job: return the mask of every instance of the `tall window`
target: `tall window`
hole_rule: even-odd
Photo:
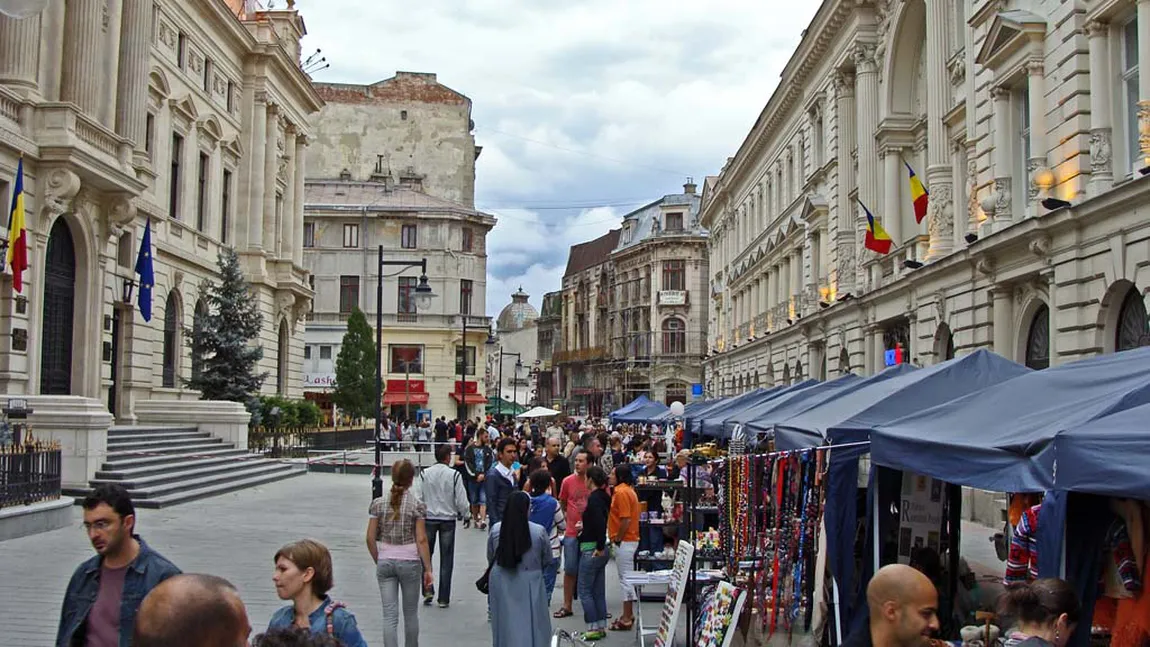
[[[177,64],[181,69],[185,69],[187,58],[186,56],[187,52],[187,35],[179,31],[177,39]]]
[[[315,246],[315,223],[311,222],[304,223],[303,238],[303,247],[310,248]]]
[[[826,149],[824,131],[824,126],[821,111],[816,110],[813,118],[812,127],[813,131],[812,152],[812,160],[815,167],[821,167],[823,163],[824,153]]]
[[[1031,156],[1030,139],[1030,106],[1028,82],[1024,82],[1015,92],[1015,103],[1017,110],[1015,121],[1017,125],[1015,150],[1016,154],[1015,167],[1015,181],[1017,185],[1015,189],[1016,203],[1019,207],[1015,213],[1022,214],[1028,207],[1028,190],[1030,183],[1028,168],[1028,160]]]
[[[665,354],[684,354],[686,351],[686,342],[685,325],[682,319],[676,317],[672,317],[664,321],[662,327],[662,352]]]
[[[423,345],[399,345],[391,344],[389,348],[389,373],[397,374],[410,373],[423,374]]]
[[[414,297],[414,293],[417,283],[417,278],[413,277],[399,277],[398,282],[398,293],[397,312],[401,314],[416,314],[416,309]]]
[[[202,333],[203,327],[206,322],[205,320],[209,313],[207,304],[202,299],[197,302],[194,310],[193,329],[193,336],[197,339]],[[192,380],[198,379],[202,373],[204,357],[193,352],[191,358],[191,364]]]
[[[232,171],[225,169],[223,172],[221,198],[220,231],[220,239],[222,243],[227,244],[229,240],[229,227],[232,187]]]
[[[169,294],[165,304],[162,359],[163,363],[162,370],[162,387],[167,388],[175,388],[178,371],[179,345],[179,308],[177,294],[173,289]]]
[[[1050,313],[1047,305],[1043,304],[1037,310],[1032,318],[1028,332],[1026,350],[1025,365],[1031,369],[1040,370],[1048,368],[1050,363],[1049,358],[1049,325]]]
[[[155,115],[149,112],[146,116],[145,127],[145,136],[144,147],[145,151],[150,157],[153,152],[154,146],[155,122]]]
[[[472,311],[473,280],[461,279],[460,284],[460,314],[469,315]]]
[[[1129,173],[1145,165],[1141,158],[1139,140],[1138,105],[1140,90],[1139,84],[1138,33],[1137,19],[1133,18],[1123,26],[1121,72],[1123,92],[1122,103],[1125,114],[1126,146],[1128,150]]]
[[[180,204],[181,162],[183,151],[184,137],[177,133],[173,133],[172,139],[171,162],[170,184],[169,191],[169,216],[174,219],[180,220],[180,214],[179,210]]]
[[[401,247],[405,249],[415,249],[417,246],[417,226],[413,224],[402,225],[401,234]]]
[[[359,225],[352,223],[343,224],[343,247],[348,248],[357,248],[359,245]]]
[[[1150,345],[1150,323],[1142,296],[1137,288],[1131,286],[1120,308],[1116,338],[1116,351],[1123,351],[1142,346]]]
[[[214,66],[212,59],[206,59],[203,68],[203,88],[204,92],[211,96],[211,85],[212,73]]]
[[[332,346],[328,345],[321,345],[319,351],[319,358],[322,360],[332,360],[333,351]]]
[[[466,348],[466,370],[465,375],[476,375],[476,347],[469,344]],[[455,375],[459,375],[464,367],[464,346],[457,346],[455,350]]]
[[[679,212],[665,214],[665,231],[683,231],[683,213]]]
[[[232,80],[227,81],[226,98],[226,108],[229,113],[234,112],[235,106],[235,84]]]
[[[200,152],[199,159],[197,185],[197,230],[203,232],[206,226],[207,216],[208,211],[207,194],[208,176],[210,164],[210,159],[208,155]]]
[[[474,233],[471,227],[462,227],[461,251],[466,252],[472,252],[474,247]]]
[[[663,265],[662,290],[685,290],[685,260],[672,260],[670,261],[665,261]]]
[[[347,314],[359,306],[359,276],[351,276],[345,275],[340,277],[340,314]]]

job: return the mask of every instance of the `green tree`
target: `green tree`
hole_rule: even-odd
[[[371,330],[364,314],[358,308],[354,308],[348,320],[348,327],[341,343],[341,348],[337,357],[333,401],[343,412],[354,418],[370,417],[374,414],[376,393],[375,372],[377,353]]]
[[[257,367],[263,356],[263,347],[253,342],[260,334],[262,323],[258,300],[244,277],[236,253],[230,248],[224,247],[219,254],[218,263],[221,280],[219,286],[206,279],[198,288],[199,297],[207,305],[206,312],[195,314],[195,322],[192,328],[185,327],[185,338],[193,357],[200,359],[202,369],[189,380],[183,380],[186,386],[200,391],[202,399],[242,402],[252,411],[259,407],[255,397],[269,373],[257,373]]]

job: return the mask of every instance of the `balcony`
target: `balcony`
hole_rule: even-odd
[[[555,364],[573,363],[600,360],[606,358],[606,348],[603,346],[594,346],[573,350],[566,350],[556,351],[553,355],[553,360]]]
[[[147,185],[138,179],[132,166],[133,144],[83,113],[72,103],[41,103],[35,109],[36,128],[39,132],[40,158],[42,162],[70,164],[70,169],[76,172],[85,186],[111,192],[124,191],[142,193]],[[0,112],[9,117],[14,110],[24,119],[29,113],[21,110],[20,101],[4,93],[0,106]]]
[[[689,290],[662,290],[658,292],[658,306],[689,306]]]
[[[678,363],[697,361],[707,352],[706,339],[704,333],[668,332],[632,332],[613,338],[611,343],[612,359],[619,361],[636,361],[649,362],[653,364]]]

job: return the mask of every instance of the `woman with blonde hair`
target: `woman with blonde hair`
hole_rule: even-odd
[[[426,507],[411,490],[415,471],[410,460],[402,459],[394,463],[391,472],[392,487],[389,494],[372,501],[369,510],[370,518],[367,529],[366,541],[369,552],[376,563],[383,610],[384,630],[384,647],[399,647],[398,630],[401,593],[404,624],[404,647],[418,647],[418,606],[424,590],[433,587],[434,579],[425,526]]]

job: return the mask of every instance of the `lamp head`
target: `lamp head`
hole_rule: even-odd
[[[430,285],[426,274],[420,274],[419,282],[413,291],[417,310],[425,310],[430,307],[432,299],[436,296]]]
[[[1048,197],[1040,201],[1043,207],[1049,210],[1055,210],[1072,206],[1070,202],[1056,198]]]
[[[973,232],[969,232],[964,235],[964,239],[967,244],[971,244],[975,243],[978,239],[978,235]]]

